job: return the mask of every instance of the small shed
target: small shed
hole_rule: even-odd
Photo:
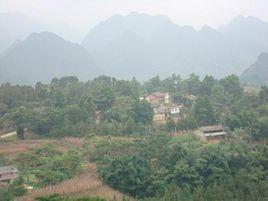
[[[214,125],[212,126],[200,127],[196,132],[196,133],[200,138],[201,140],[208,141],[218,141],[225,140],[227,138],[228,134],[225,128],[221,125]]]
[[[18,176],[18,170],[13,166],[2,166],[4,167],[0,167],[0,182],[8,182],[14,179]]]

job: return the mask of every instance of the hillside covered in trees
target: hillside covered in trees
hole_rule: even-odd
[[[163,80],[156,76],[142,83],[134,79],[128,80],[120,80],[112,77],[102,76],[86,82],[81,82],[75,77],[54,78],[49,84],[37,83],[33,86],[12,85],[8,83],[0,85],[0,129],[2,134],[15,130],[19,140],[35,138],[42,139],[54,139],[59,146],[42,146],[17,155],[13,157],[1,156],[1,164],[16,165],[21,171],[21,177],[6,188],[0,190],[0,194],[10,199],[25,194],[23,184],[30,185],[37,189],[56,184],[72,178],[84,169],[83,160],[89,161],[96,164],[100,178],[106,184],[124,194],[126,199],[161,200],[173,201],[178,200],[264,200],[268,195],[267,173],[268,169],[267,159],[268,115],[268,87],[263,87],[252,90],[246,90],[241,87],[238,77],[233,75],[218,80],[209,75],[202,79],[192,73],[187,79],[181,79],[179,75],[173,75]],[[183,105],[179,118],[168,118],[162,123],[153,122],[154,110],[150,102],[140,99],[145,95],[153,92],[169,93],[172,103]],[[212,143],[200,140],[194,133],[197,127],[221,124],[228,129],[229,137],[223,141]],[[82,142],[75,146],[68,144],[64,141],[65,137],[83,138]],[[37,198],[41,200],[69,200],[64,196],[60,196]],[[16,194],[14,189],[20,189],[22,193]],[[4,145],[7,141],[1,139]]]

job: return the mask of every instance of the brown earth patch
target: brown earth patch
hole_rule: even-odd
[[[34,139],[32,140],[25,140],[10,142],[6,142],[2,144],[0,144],[0,155],[2,155],[6,157],[12,157],[20,153],[34,149],[42,146],[43,145],[50,143],[55,143],[56,141],[56,140],[38,139]]]

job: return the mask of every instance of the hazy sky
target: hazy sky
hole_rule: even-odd
[[[172,21],[180,25],[191,25],[198,28],[206,24],[215,27],[219,25],[228,23],[231,19],[240,14],[247,16],[252,15],[268,22],[268,0],[0,0],[0,12],[21,12],[36,18],[45,22],[54,23],[63,22],[75,28],[81,32],[86,32],[91,27],[100,21],[104,20],[114,14],[126,14],[134,11],[152,14],[160,14],[168,16]]]

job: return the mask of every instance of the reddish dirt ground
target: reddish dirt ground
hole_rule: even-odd
[[[31,149],[37,148],[45,144],[51,143],[55,143],[57,141],[55,140],[37,139],[31,139],[33,140],[29,140],[13,141],[7,142],[0,144],[0,155],[2,155],[8,157],[12,157],[19,153],[24,152]]]

